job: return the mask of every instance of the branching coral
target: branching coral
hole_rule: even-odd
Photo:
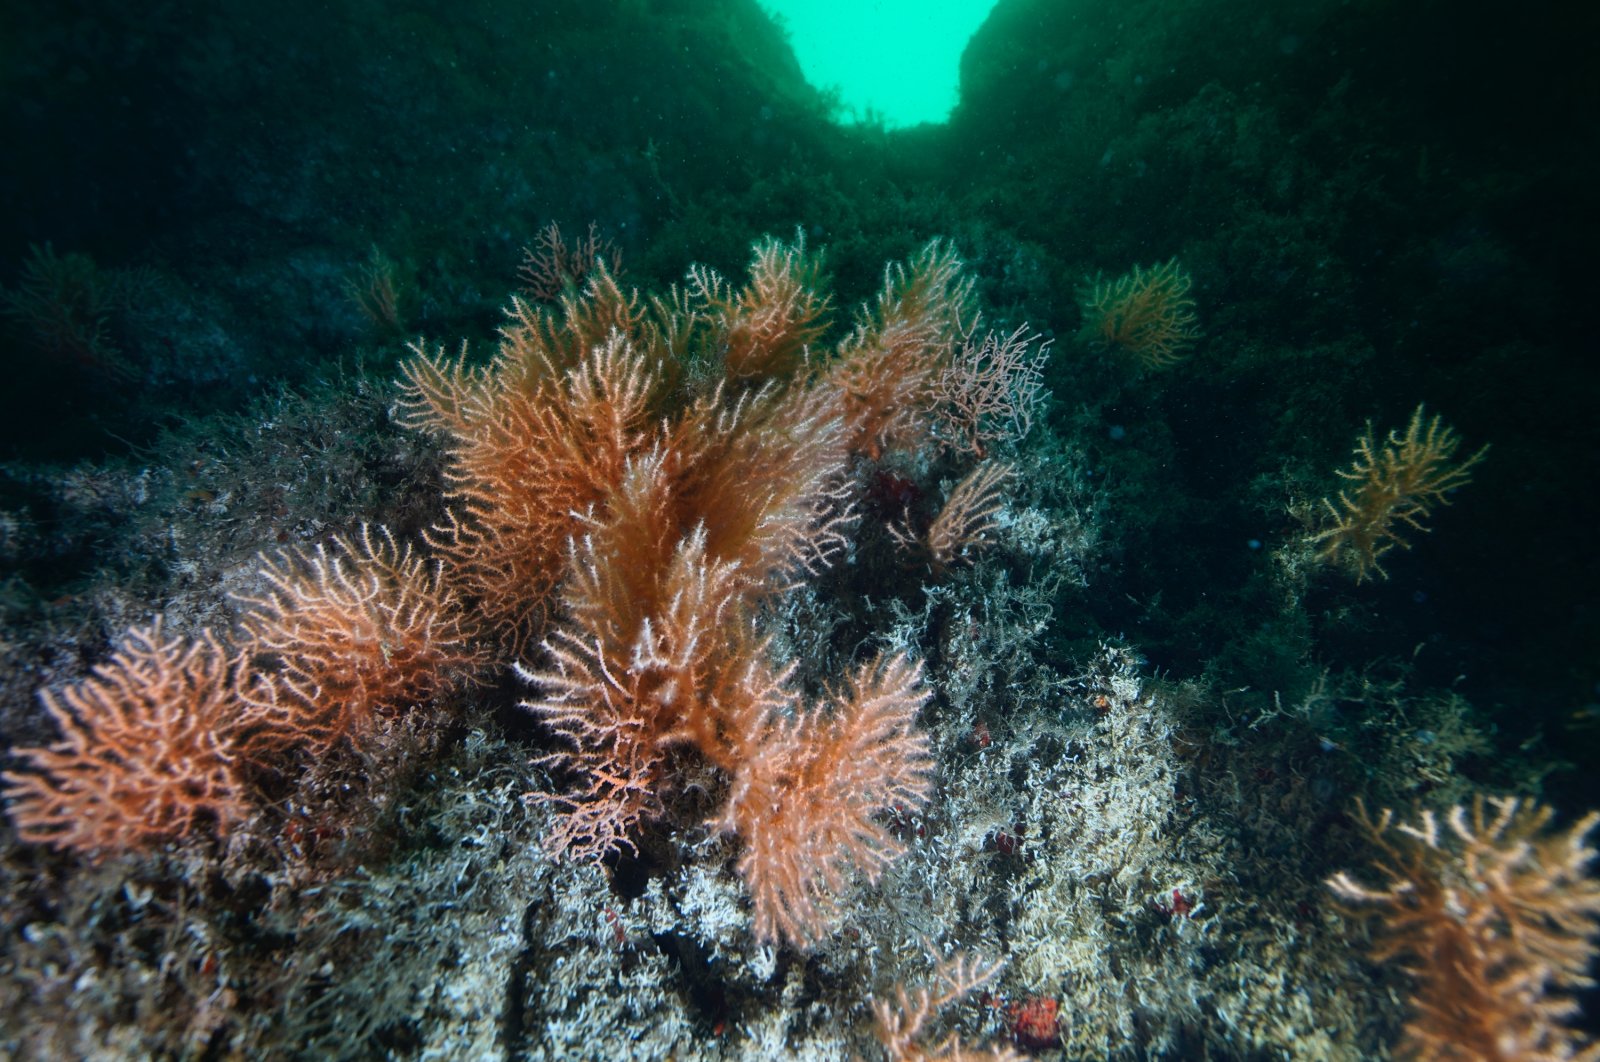
[[[1136,266],[1130,273],[1109,282],[1097,277],[1080,299],[1087,324],[1102,343],[1126,353],[1145,369],[1158,370],[1170,367],[1185,358],[1185,350],[1200,336],[1191,296],[1192,279],[1175,258],[1146,270]]]
[[[518,646],[554,617],[543,637],[544,662],[521,670],[538,691],[529,704],[559,744],[541,760],[555,782],[541,798],[561,811],[549,839],[553,850],[589,860],[632,848],[641,828],[660,815],[683,749],[726,776],[732,795],[717,821],[746,843],[740,868],[753,892],[758,933],[807,945],[824,932],[852,867],[874,877],[894,845],[871,816],[892,803],[918,804],[926,798],[926,749],[910,723],[926,697],[920,670],[899,656],[861,671],[835,713],[803,706],[760,632],[762,610],[838,553],[855,521],[850,457],[928,445],[939,399],[934,387],[960,337],[972,289],[952,251],[935,241],[909,264],[888,269],[883,292],[831,361],[810,351],[825,329],[828,299],[815,290],[819,264],[803,244],[758,243],[746,284],[737,290],[708,270],[692,270],[688,288],[649,302],[621,292],[603,268],[554,312],[516,301],[497,358],[484,370],[425,354],[408,368],[407,422],[449,436],[453,514],[435,534],[451,580]],[[686,359],[723,374],[686,395],[676,387]],[[809,805],[772,799],[783,780],[809,787]]]
[[[112,851],[150,848],[162,842],[208,831],[225,834],[249,813],[230,742],[246,716],[236,688],[239,663],[208,632],[195,642],[163,635],[159,619],[150,628],[133,628],[108,662],[95,667],[95,676],[56,694],[45,690],[41,700],[61,730],[63,740],[49,747],[16,749],[33,770],[4,774],[11,814],[23,839],[101,855]]]
[[[930,792],[933,763],[926,735],[914,729],[913,720],[930,695],[918,666],[897,655],[863,664],[831,711],[803,709],[779,676],[753,683],[760,692],[743,703],[732,751],[739,761],[732,792],[717,823],[745,841],[740,867],[754,897],[756,934],[769,940],[781,936],[805,945],[813,942],[833,923],[836,898],[846,892],[851,867],[873,881],[904,848],[873,816],[889,809],[921,807]]]
[[[242,598],[251,608],[242,621],[251,654],[272,658],[273,666],[254,675],[242,693],[258,709],[248,744],[258,752],[301,746],[321,751],[345,738],[360,741],[388,717],[426,703],[456,683],[473,677],[487,662],[487,652],[475,642],[458,599],[441,581],[439,570],[396,542],[387,529],[363,525],[356,541],[335,538],[331,549],[320,545],[311,554],[285,555],[264,564],[261,575],[271,588],[264,596]]]
[[[1423,521],[1437,506],[1449,505],[1448,493],[1470,482],[1472,469],[1485,458],[1486,446],[1462,461],[1451,464],[1461,440],[1437,415],[1425,419],[1423,406],[1417,406],[1403,434],[1391,430],[1380,448],[1370,424],[1356,443],[1356,458],[1350,469],[1337,471],[1340,477],[1356,485],[1353,491],[1339,491],[1339,504],[1323,499],[1330,525],[1313,536],[1320,560],[1342,566],[1360,583],[1374,574],[1387,575],[1379,560],[1394,547],[1411,548],[1402,530],[1428,531]]]
[[[1600,812],[1592,813],[1562,832],[1546,833],[1552,810],[1509,797],[1454,807],[1444,819],[1425,811],[1417,825],[1396,825],[1388,809],[1374,818],[1360,807],[1359,820],[1380,853],[1374,863],[1385,882],[1374,889],[1341,872],[1328,885],[1377,931],[1372,957],[1380,962],[1401,958],[1415,983],[1412,1018],[1405,1028],[1404,1050],[1416,1058],[1497,1060],[1598,1058],[1600,1047],[1565,1023],[1579,1008],[1563,991],[1588,985],[1600,910],[1600,885],[1587,870],[1596,853],[1586,838],[1600,821]]]

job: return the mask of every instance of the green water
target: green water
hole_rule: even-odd
[[[993,7],[995,0],[761,0],[761,5],[775,16],[789,32],[793,49],[808,80],[819,89],[836,91],[843,106],[842,121],[880,120],[889,129],[946,121],[957,100],[960,56],[967,43]]]

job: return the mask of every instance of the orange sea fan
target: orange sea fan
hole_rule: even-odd
[[[841,423],[824,398],[770,389],[742,395],[725,408],[720,391],[697,402],[657,448],[630,461],[615,490],[588,515],[570,549],[569,578],[562,595],[563,621],[544,645],[552,666],[524,673],[542,693],[527,705],[561,738],[565,748],[542,762],[574,779],[567,793],[549,798],[565,810],[551,840],[557,850],[588,859],[631,845],[630,833],[655,814],[668,745],[688,743],[718,767],[733,769],[728,726],[740,699],[737,676],[766,651],[751,630],[756,605],[787,587],[789,572],[821,564],[843,540],[842,527],[853,517],[839,487],[844,465]]]
[[[564,748],[541,759],[541,764],[571,778],[562,793],[540,795],[563,810],[549,840],[552,849],[577,859],[595,859],[634,846],[633,835],[642,823],[659,815],[667,753],[672,744],[692,742],[716,762],[728,763],[723,747],[729,675],[745,661],[749,646],[739,602],[748,589],[734,563],[708,560],[701,530],[675,545],[657,568],[644,570],[638,553],[628,549],[626,524],[598,527],[575,546],[575,575],[564,595],[570,618],[544,644],[550,664],[542,670],[518,669],[540,694],[525,704],[558,736]],[[649,509],[650,483],[634,493],[638,509]]]
[[[94,668],[94,677],[56,692],[44,691],[40,698],[62,732],[62,740],[46,748],[17,748],[32,770],[4,774],[11,814],[22,839],[102,855],[117,851],[149,849],[162,842],[212,831],[224,835],[252,813],[235,770],[236,758],[230,743],[245,718],[236,687],[239,662],[207,631],[196,642],[163,635],[159,617],[151,626],[132,628],[109,661]]]
[[[563,621],[544,644],[552,666],[523,673],[543,694],[527,704],[567,746],[542,762],[576,780],[566,795],[550,798],[566,810],[551,840],[556,850],[589,859],[631,844],[628,834],[655,811],[666,747],[687,742],[718,767],[733,768],[727,727],[740,699],[735,676],[765,653],[751,627],[755,606],[786,586],[785,572],[825,559],[850,515],[836,507],[834,487],[843,462],[838,421],[800,416],[805,410],[760,394],[742,396],[732,409],[714,417],[714,397],[685,416],[700,425],[673,433],[673,441],[631,461],[616,490],[584,522],[583,533],[572,543],[568,581],[562,593]],[[783,410],[797,415],[767,420]]]
[[[756,244],[746,286],[737,292],[713,270],[698,266],[690,271],[689,290],[721,337],[723,371],[729,380],[786,378],[798,370],[807,347],[826,331],[831,300],[816,291],[821,265],[821,255],[806,254],[803,235],[797,235],[796,242],[788,245],[769,237]]]
[[[547,601],[563,575],[567,542],[578,526],[577,517],[599,503],[618,483],[628,457],[643,451],[652,437],[651,402],[660,382],[647,366],[650,358],[623,333],[614,332],[563,370],[551,358],[537,355],[538,373],[525,360],[538,354],[535,348],[502,351],[491,370],[475,372],[457,362],[423,354],[406,367],[408,393],[401,412],[404,424],[445,432],[451,439],[451,461],[446,472],[452,509],[428,538],[446,559],[452,584],[470,597],[489,625],[516,647],[530,636]]]
[[[817,573],[844,544],[855,513],[845,481],[847,462],[845,427],[833,396],[825,388],[796,386],[781,390],[770,387],[742,395],[730,406],[710,407],[700,415],[686,417],[675,437],[697,452],[694,460],[685,464],[678,494],[678,526],[704,526],[711,557],[739,562],[745,578],[767,595],[783,590],[798,571]]]
[[[781,937],[805,947],[827,932],[835,918],[837,904],[856,872],[873,882],[904,847],[875,816],[892,809],[915,810],[924,804],[931,789],[933,764],[927,736],[912,724],[930,694],[920,668],[900,653],[862,665],[831,710],[799,710],[794,694],[783,689],[783,675],[751,683],[759,693],[746,698],[746,714],[763,718],[740,720],[737,770],[731,794],[715,824],[740,836],[746,848],[738,863],[754,901],[756,934],[767,941]]]
[[[873,313],[867,315],[841,346],[839,359],[827,370],[826,383],[840,396],[849,451],[876,459],[889,449],[914,448],[931,438],[937,403],[936,386],[968,321],[974,317],[971,279],[962,275],[960,261],[948,244],[931,241],[909,264],[889,266]]]
[[[907,334],[914,334],[930,345],[954,342],[964,334],[976,314],[974,302],[974,279],[964,273],[962,261],[951,244],[939,239],[929,240],[907,263],[895,262],[886,266],[884,282],[870,314],[859,324],[861,334],[899,330]]]
[[[239,598],[250,607],[242,622],[251,653],[273,657],[274,666],[257,674],[243,693],[258,710],[250,742],[256,749],[300,746],[324,750],[346,737],[359,741],[383,719],[427,702],[454,685],[470,679],[487,663],[487,652],[474,642],[470,625],[456,596],[442,584],[439,568],[397,543],[386,528],[363,525],[355,541],[335,537],[331,548],[319,545],[312,553],[283,554],[264,563],[261,573],[269,588],[262,596]]]
[[[525,705],[548,728],[556,748],[536,761],[552,775],[536,798],[557,811],[547,843],[568,858],[595,859],[634,848],[643,827],[666,813],[676,769],[697,758],[743,794],[723,821],[749,843],[744,863],[763,935],[806,943],[820,935],[854,867],[872,878],[897,848],[872,815],[886,804],[916,805],[925,797],[929,759],[911,721],[927,695],[919,670],[900,658],[862,670],[836,710],[804,713],[761,632],[762,609],[843,550],[853,520],[851,457],[933,442],[934,387],[970,312],[971,285],[949,247],[931,242],[909,265],[889,268],[882,293],[831,364],[804,355],[823,329],[828,300],[813,289],[818,268],[800,245],[758,244],[749,282],[738,292],[704,269],[666,300],[624,295],[602,268],[581,293],[564,292],[559,316],[516,301],[494,362],[484,370],[425,354],[408,366],[403,421],[447,436],[451,513],[431,537],[445,558],[447,579],[519,648],[550,618],[541,660],[518,670],[536,691]],[[774,823],[761,795],[786,778],[807,787],[806,819]],[[677,388],[690,360],[725,376]]]
[[[514,295],[507,309],[496,359],[496,373],[507,385],[532,390],[539,382],[572,368],[615,334],[626,337],[641,354],[647,355],[653,372],[663,371],[665,348],[650,305],[635,290],[624,290],[602,259],[582,286],[564,291],[554,311]]]

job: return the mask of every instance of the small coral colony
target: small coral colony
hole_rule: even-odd
[[[91,679],[41,695],[61,740],[25,750],[5,781],[8,810],[22,838],[99,861],[116,854],[182,846],[203,860],[276,861],[314,878],[347,849],[358,802],[381,798],[387,764],[428,754],[462,699],[514,666],[531,692],[524,707],[543,727],[530,799],[549,813],[548,849],[555,858],[599,862],[635,852],[646,833],[690,826],[680,792],[710,768],[718,796],[694,811],[699,824],[733,839],[757,939],[803,951],[838,931],[854,888],[876,879],[906,844],[893,822],[936,799],[936,757],[917,715],[936,692],[922,663],[906,648],[868,656],[818,690],[806,689],[767,628],[770,612],[839,562],[869,519],[911,560],[935,574],[966,561],[992,537],[1017,470],[992,455],[1011,451],[1041,412],[1048,344],[1026,329],[991,333],[978,324],[972,280],[949,245],[936,241],[886,272],[880,294],[826,350],[836,313],[819,286],[820,258],[799,242],[761,241],[742,287],[702,268],[669,294],[645,297],[618,282],[614,254],[593,236],[570,251],[552,229],[524,268],[539,284],[513,300],[497,352],[487,364],[419,347],[404,368],[398,420],[444,447],[443,515],[414,541],[370,525],[312,549],[264,556],[235,628],[179,638],[157,619],[131,630]],[[1600,891],[1587,876],[1589,817],[1563,833],[1548,832],[1549,810],[1505,799],[1407,823],[1360,809],[1377,870],[1333,879],[1330,892],[1370,927],[1374,957],[1403,959],[1415,982],[1407,1045],[1425,1057],[1568,1057],[1584,1043],[1561,990],[1584,984]],[[1485,456],[1419,405],[1404,428],[1364,430],[1313,526],[1284,550],[1360,582],[1385,577],[1384,557],[1413,543]],[[1173,260],[1085,286],[1085,341],[1134,373],[1158,373],[1182,360],[1200,334],[1189,275]],[[923,1030],[939,1009],[989,982],[998,971],[981,956],[944,962],[932,987],[876,1004],[877,1037],[892,1058],[975,1057],[955,1042],[927,1048]],[[963,474],[936,515],[899,507],[882,471],[940,454]],[[395,296],[375,258],[371,313],[392,319]]]

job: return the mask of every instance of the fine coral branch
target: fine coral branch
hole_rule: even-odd
[[[1405,531],[1428,532],[1423,521],[1438,507],[1449,505],[1448,493],[1471,482],[1471,470],[1484,459],[1487,445],[1460,462],[1452,462],[1461,440],[1439,415],[1425,417],[1423,405],[1417,406],[1403,434],[1392,429],[1380,446],[1370,424],[1357,442],[1354,465],[1336,474],[1356,486],[1338,493],[1338,505],[1324,498],[1328,526],[1310,538],[1320,560],[1343,567],[1360,583],[1375,574],[1388,577],[1380,559],[1395,547],[1412,548]]]
[[[903,846],[874,816],[895,808],[914,810],[924,805],[932,785],[932,761],[927,737],[912,724],[929,695],[920,666],[898,653],[861,666],[831,711],[796,709],[793,693],[770,699],[789,702],[789,710],[773,713],[758,727],[745,720],[739,743],[741,765],[718,825],[739,835],[747,847],[738,865],[754,900],[756,933],[764,939],[785,938],[805,947],[830,928],[853,871],[873,882]]]
[[[1600,1058],[1600,1045],[1567,1023],[1579,1010],[1567,991],[1588,985],[1600,910],[1600,884],[1588,871],[1596,853],[1587,838],[1600,821],[1600,813],[1592,813],[1562,832],[1548,833],[1551,810],[1513,798],[1478,799],[1470,808],[1456,805],[1444,818],[1425,810],[1417,823],[1397,825],[1390,810],[1371,817],[1362,805],[1357,818],[1379,852],[1374,864],[1383,882],[1371,887],[1342,872],[1327,883],[1353,914],[1375,924],[1374,961],[1402,960],[1415,985],[1403,1046],[1410,1055],[1424,1060],[1469,1058],[1495,1060]]]
[[[159,618],[151,626],[133,628],[107,663],[96,666],[93,677],[58,692],[44,691],[40,698],[62,733],[62,740],[46,748],[18,748],[31,770],[4,774],[12,818],[24,840],[79,850],[95,857],[117,851],[148,849],[160,843],[210,831],[225,834],[250,814],[230,740],[247,718],[236,688],[240,663],[207,631],[195,642],[165,635]]]
[[[887,531],[901,548],[919,547],[925,551],[936,571],[941,571],[983,545],[987,535],[998,527],[996,518],[1005,505],[1001,489],[1014,473],[1012,466],[1002,463],[986,463],[975,468],[953,488],[945,504],[920,540],[910,527],[909,518],[900,524],[890,524]]]
[[[1043,373],[1052,341],[1039,342],[1041,337],[1023,325],[1008,334],[989,333],[976,344],[970,334],[934,383],[935,400],[938,405],[942,439],[953,452],[984,458],[994,444],[1025,438],[1047,394],[1043,389]]]

